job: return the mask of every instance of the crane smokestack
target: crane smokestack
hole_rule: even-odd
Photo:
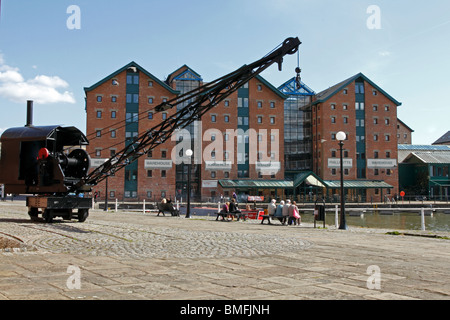
[[[27,102],[27,114],[26,127],[34,126],[33,125],[33,101],[29,100]]]

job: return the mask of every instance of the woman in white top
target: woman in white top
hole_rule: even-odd
[[[268,206],[267,211],[268,209],[268,215],[270,216],[274,216],[276,208],[276,200],[274,199],[272,199]]]

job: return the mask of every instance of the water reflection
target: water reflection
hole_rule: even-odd
[[[347,212],[346,217],[347,224],[350,226],[356,226],[370,228],[399,229],[400,230],[421,230],[421,216],[420,212],[397,212],[388,214],[376,211],[374,212],[367,212],[361,215],[354,212]],[[450,214],[447,214],[436,212],[431,215],[428,211],[425,217],[426,230],[433,231],[450,231]],[[326,222],[327,225],[335,225],[335,213],[327,211]],[[313,223],[314,218],[311,212],[302,213],[302,221]],[[322,222],[317,222],[317,226],[322,226]],[[338,214],[338,222],[340,217]]]

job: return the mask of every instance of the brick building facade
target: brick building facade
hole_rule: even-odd
[[[90,143],[87,149],[92,159],[93,166],[97,166],[130,143],[134,137],[154,126],[163,119],[173,114],[176,110],[168,110],[162,113],[155,113],[151,110],[159,104],[176,96],[177,92],[135,63],[133,61],[85,90],[86,98],[87,133]],[[167,143],[156,148],[149,154],[140,158],[134,163],[119,171],[113,176],[108,177],[108,191],[110,199],[135,199],[154,198],[154,192],[158,189],[158,197],[165,193],[173,194],[175,186],[175,172],[166,160],[170,160],[170,153],[175,143],[168,141]],[[104,181],[94,188],[103,199],[106,188]]]
[[[360,73],[319,93],[315,96],[312,105],[313,157],[313,169],[324,181],[335,181],[340,180],[340,150],[336,135],[340,130],[346,133],[347,139],[344,143],[344,180],[353,182],[353,187],[347,190],[349,197],[378,201],[383,199],[383,195],[393,196],[398,193],[398,172],[397,155],[398,151],[397,136],[397,107],[402,105],[374,83],[363,74]],[[383,188],[383,184],[379,183],[379,188],[367,182],[377,181],[387,183],[390,187]],[[330,187],[328,191],[329,195],[340,193],[336,188]]]
[[[193,199],[216,201],[222,196],[228,197],[235,191],[241,194],[283,198],[285,194],[293,194],[289,186],[298,174],[311,171],[325,182],[327,189],[318,191],[331,196],[340,193],[336,183],[340,180],[338,132],[343,131],[348,135],[344,145],[344,179],[354,185],[346,191],[350,199],[383,200],[383,196],[398,194],[397,136],[398,132],[397,107],[402,105],[364,75],[360,73],[317,94],[303,84],[295,93],[295,82],[288,81],[278,89],[258,75],[202,116],[199,120],[174,134],[172,139],[154,149],[108,179],[108,195],[110,199],[131,200],[147,199],[157,201],[163,197],[186,199],[188,187],[188,160],[192,161],[190,185]],[[156,106],[202,85],[204,80],[197,72],[185,65],[172,72],[163,82],[134,62],[131,62],[85,90],[86,96],[87,134],[90,143],[88,150],[95,167],[118,152],[138,136],[172,115],[184,105],[158,113],[153,110]],[[103,182],[95,188],[103,199],[107,188]],[[186,149],[195,151],[192,159],[186,158]],[[256,188],[250,185],[262,185],[263,181],[267,187]],[[242,187],[236,188],[240,182],[245,182]]]
[[[413,129],[412,129],[402,121],[399,119],[397,119],[397,141],[399,145],[406,144],[412,144],[412,135],[414,131]]]
[[[286,96],[261,77],[257,76],[214,108],[203,115],[202,119],[174,135],[172,139],[159,146],[122,170],[108,178],[108,194],[111,199],[130,200],[145,199],[158,200],[163,197],[186,199],[188,163],[175,161],[185,156],[186,142],[180,143],[187,137],[191,138],[191,148],[194,152],[191,174],[191,196],[197,199],[216,201],[221,195],[228,196],[235,190],[224,189],[218,182],[222,179],[261,179],[284,180],[284,161],[280,158],[284,153],[284,128],[283,109]],[[88,149],[95,167],[120,150],[135,137],[150,129],[159,122],[174,114],[177,110],[168,110],[158,114],[152,109],[165,100],[169,100],[202,85],[203,81],[200,75],[186,65],[171,73],[165,82],[158,79],[133,61],[92,86],[85,89],[86,99],[87,131],[90,142]],[[106,188],[104,181],[95,188],[103,199]],[[250,193],[250,190],[240,190],[241,193]]]

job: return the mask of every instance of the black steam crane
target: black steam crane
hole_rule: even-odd
[[[0,183],[5,183],[5,193],[33,194],[26,199],[31,218],[37,217],[41,209],[45,221],[51,222],[54,216],[61,216],[65,219],[77,218],[81,223],[87,218],[92,199],[78,196],[88,191],[112,174],[133,162],[170,138],[176,129],[184,128],[195,121],[250,80],[276,62],[281,72],[283,57],[297,52],[301,43],[298,38],[288,38],[277,48],[259,60],[244,66],[229,74],[161,104],[155,108],[155,112],[161,112],[175,107],[179,104],[186,104],[183,108],[157,125],[138,136],[132,142],[90,173],[90,158],[84,149],[74,147],[89,144],[87,137],[74,127],[63,128],[58,126],[42,127],[34,127],[30,119],[25,127],[7,129],[1,137],[2,149],[0,161]],[[32,117],[32,104],[28,103],[28,119]],[[72,151],[68,154],[64,151],[71,147]],[[79,210],[75,214],[74,209]]]

